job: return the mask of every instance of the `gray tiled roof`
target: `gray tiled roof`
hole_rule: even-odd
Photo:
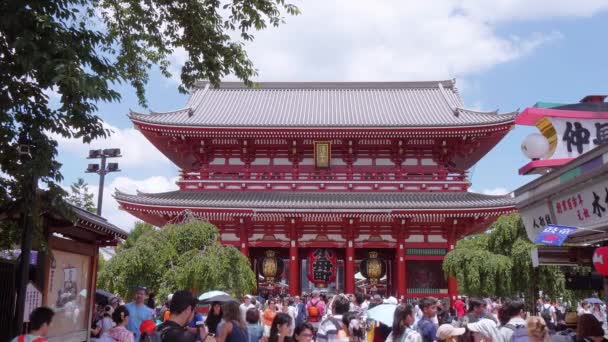
[[[139,193],[135,196],[117,191],[114,196],[118,201],[138,204],[192,208],[198,207],[213,208],[298,209],[442,209],[487,208],[514,207],[514,199],[509,196],[493,196],[467,192],[435,193],[426,192],[420,193],[360,193],[346,192],[336,193],[304,192],[197,192],[175,191],[155,194]]]
[[[241,82],[224,82],[218,89],[210,88],[208,83],[200,82],[194,89],[185,108],[169,112],[145,114],[130,112],[130,118],[135,121],[165,125],[211,127],[435,127],[483,125],[513,121],[515,113],[500,115],[495,112],[481,112],[465,109],[453,81],[434,81],[432,82],[280,82],[258,83],[256,88],[246,88]]]
[[[71,209],[77,218],[90,224],[95,225],[100,229],[105,230],[111,234],[119,238],[124,239],[128,238],[128,233],[109,222],[106,218],[90,212],[82,208],[70,204]]]

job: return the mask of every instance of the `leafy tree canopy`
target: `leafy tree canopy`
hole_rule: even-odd
[[[469,295],[482,296],[498,296],[507,297],[524,295],[527,299],[535,298],[534,289],[534,284],[547,295],[553,298],[562,297],[566,294],[565,285],[565,279],[563,273],[558,267],[550,266],[541,266],[536,269],[532,267],[530,251],[536,245],[529,241],[522,221],[518,213],[500,217],[494,224],[489,231],[462,239],[457,244],[456,248],[447,254],[443,264],[444,271],[448,274],[457,278],[460,291]]]
[[[181,70],[182,92],[190,89],[197,80],[207,79],[216,85],[225,75],[232,74],[249,84],[256,71],[246,53],[242,41],[253,40],[252,31],[280,25],[283,13],[298,14],[298,8],[281,0],[186,0],[176,1],[142,0],[0,0],[0,129],[0,208],[3,212],[16,208],[21,214],[36,213],[36,208],[32,207],[33,191],[40,181],[60,197],[66,195],[54,183],[62,180],[59,163],[56,159],[57,143],[53,135],[81,139],[86,143],[109,134],[96,112],[99,102],[119,101],[122,97],[113,87],[122,83],[133,86],[142,105],[146,104],[144,90],[152,67],[158,67],[165,76],[169,76],[169,56],[176,49],[182,49],[189,55]],[[60,102],[56,106],[49,103],[49,93],[56,93]],[[13,229],[0,221],[0,229],[4,232]]]
[[[78,178],[70,187],[70,192],[66,200],[70,203],[76,206],[84,209],[90,212],[95,213],[96,211],[96,207],[93,201],[94,195],[89,192],[88,184],[82,178]]]
[[[249,293],[255,289],[256,280],[248,259],[234,247],[221,245],[217,228],[209,223],[192,219],[184,223],[168,225],[161,230],[148,230],[145,224],[137,225],[140,235],[129,248],[121,248],[113,258],[106,262],[103,269],[99,274],[98,287],[117,293],[128,299],[137,285],[146,285],[151,291],[159,294],[161,298],[180,289],[189,289],[197,293],[213,290],[220,290],[239,295]]]

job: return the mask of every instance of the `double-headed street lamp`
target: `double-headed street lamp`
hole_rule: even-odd
[[[120,171],[118,163],[107,163],[106,167],[106,158],[115,158],[122,157],[120,153],[120,149],[116,148],[112,148],[110,149],[106,149],[90,150],[88,159],[101,159],[101,165],[97,163],[90,164],[89,163],[85,173],[97,173],[100,177],[98,193],[97,215],[101,215],[104,184],[105,175],[112,172],[116,172]]]

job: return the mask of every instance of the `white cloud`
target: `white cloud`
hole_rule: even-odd
[[[177,177],[171,178],[160,176],[151,177],[143,179],[133,179],[128,177],[120,176],[113,179],[111,183],[104,186],[103,202],[102,209],[102,216],[106,218],[111,223],[129,232],[133,227],[133,225],[138,219],[127,212],[119,209],[118,202],[112,196],[116,189],[126,193],[134,194],[138,191],[152,193],[157,193],[177,190],[178,186],[176,185]],[[97,196],[99,187],[96,185],[89,185],[89,189],[91,193],[95,194],[95,204],[97,204]]]
[[[573,2],[569,0],[548,1],[500,0],[494,1],[472,0],[401,1],[379,0],[374,2],[349,0],[318,1],[295,1],[302,11],[300,16],[286,18],[287,23],[277,28],[270,28],[254,33],[256,39],[251,43],[247,43],[247,50],[259,73],[258,80],[290,80],[345,81],[446,79],[474,74],[527,55],[543,44],[562,38],[558,31],[542,32],[531,32],[523,36],[498,34],[496,27],[506,21],[543,19],[561,16],[588,16],[608,9],[608,2],[594,0]],[[179,81],[179,70],[187,58],[187,53],[179,48],[171,57],[173,76],[172,81]]]
[[[608,2],[604,0],[581,0],[577,1],[567,0],[494,0],[490,1],[484,0],[461,0],[459,7],[462,11],[473,17],[488,21],[523,20],[556,18],[557,17],[588,17],[600,12],[608,9]]]
[[[492,195],[496,196],[509,194],[511,191],[503,187],[497,187],[495,188],[489,189],[485,189],[480,192],[483,194],[488,195]]]
[[[68,153],[83,158],[87,158],[89,149],[120,148],[123,157],[117,160],[121,167],[138,167],[154,165],[164,165],[172,163],[155,147],[137,130],[133,128],[117,128],[104,122],[104,127],[112,131],[111,135],[105,139],[97,139],[89,144],[84,144],[81,139],[71,139],[56,135],[52,136],[59,142],[59,150],[63,153]]]

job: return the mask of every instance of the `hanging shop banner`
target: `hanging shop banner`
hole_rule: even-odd
[[[308,257],[309,262],[308,279],[318,287],[326,287],[336,279],[336,254],[332,249],[318,248],[317,249],[313,249],[309,252]]]
[[[536,243],[555,246],[561,246],[570,234],[576,231],[576,227],[566,226],[562,226],[550,224],[544,227],[544,228],[536,238],[534,241]]]

